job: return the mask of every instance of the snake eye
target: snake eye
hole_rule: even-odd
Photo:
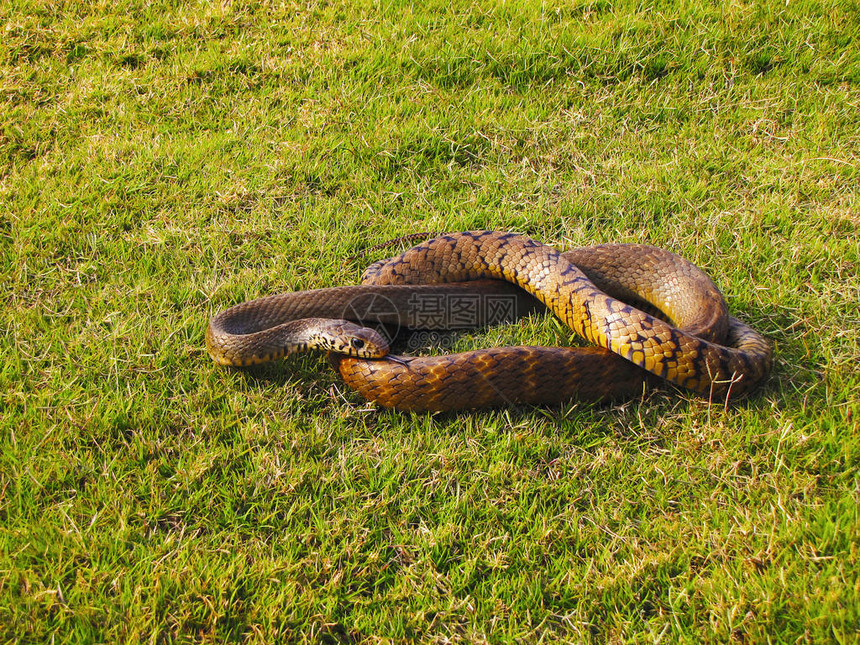
[[[353,338],[351,341],[351,345],[353,349],[358,350],[359,350],[363,349],[365,345],[365,341],[361,339],[357,338]]]

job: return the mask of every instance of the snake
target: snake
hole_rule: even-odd
[[[604,244],[561,252],[519,233],[480,230],[440,235],[406,250],[398,256],[372,264],[362,277],[362,284],[278,294],[236,305],[212,317],[206,332],[206,348],[217,364],[247,366],[276,360],[289,354],[317,349],[325,351],[346,384],[380,406],[404,410],[436,412],[514,404],[555,404],[573,399],[601,401],[635,396],[661,380],[720,401],[748,394],[764,380],[771,369],[771,349],[764,336],[729,314],[724,297],[710,278],[694,264],[664,249],[640,244]],[[412,328],[426,325],[414,303],[442,298],[449,302],[477,297],[483,302],[491,298],[509,298],[518,314],[546,308],[594,347],[557,347],[519,346],[495,347],[440,356],[398,356],[391,354],[387,339],[379,330],[364,326],[367,322]],[[470,320],[471,326],[487,323],[485,314]],[[457,321],[441,320],[442,328],[457,328]]]

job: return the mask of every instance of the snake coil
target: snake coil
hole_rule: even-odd
[[[554,403],[576,397],[583,399],[605,399],[636,395],[653,376],[711,397],[733,397],[750,391],[768,375],[771,358],[770,347],[761,335],[727,313],[725,301],[713,282],[697,267],[667,251],[644,245],[601,245],[562,253],[519,234],[483,231],[442,235],[367,268],[362,285],[275,295],[233,307],[211,319],[207,332],[207,349],[219,364],[246,365],[313,348],[342,352],[329,354],[345,382],[371,401],[397,409],[442,411],[517,403]],[[538,307],[522,290],[540,301],[572,329],[599,347],[589,348],[501,347],[436,357],[405,357],[379,361],[388,349],[384,339],[371,330],[360,328],[342,318],[416,327],[415,298],[457,295],[505,295],[516,299],[517,313]],[[641,309],[661,312],[672,324]]]

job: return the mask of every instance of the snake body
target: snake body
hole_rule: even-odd
[[[411,326],[416,293],[519,293],[516,286],[533,295],[575,331],[600,347],[579,349],[526,347],[495,348],[445,356],[373,361],[359,356],[330,355],[346,383],[380,405],[412,410],[448,410],[511,403],[551,403],[575,397],[589,399],[629,396],[641,390],[647,373],[709,396],[732,396],[748,392],[766,376],[770,366],[770,349],[764,338],[736,319],[728,317],[723,297],[707,276],[690,263],[664,250],[638,245],[606,245],[562,253],[521,235],[488,231],[474,231],[436,237],[392,259],[370,266],[363,285],[272,296],[229,309],[211,320],[206,345],[216,361],[226,364],[245,364],[275,357],[293,340],[270,340],[262,351],[255,335],[277,334],[271,330],[281,325],[305,327],[301,318],[344,318],[347,310],[358,313],[355,318]],[[379,315],[354,303],[381,298],[394,305]],[[675,324],[670,324],[619,299],[658,308]],[[534,301],[517,294],[518,311],[534,308]],[[376,339],[366,334],[361,338],[373,346]]]

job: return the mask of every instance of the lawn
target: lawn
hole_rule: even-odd
[[[768,2],[545,1],[423,2],[236,2],[7,0],[0,7],[0,568],[0,643],[690,642],[851,643],[860,640],[860,120],[860,4],[855,0]],[[374,244],[410,232],[479,229],[516,230],[562,249],[604,242],[643,242],[665,247],[704,267],[725,293],[732,312],[769,337],[776,357],[770,380],[749,398],[727,407],[667,386],[615,406],[580,403],[435,415],[378,410],[344,387],[323,356],[309,355],[249,371],[219,368],[207,356],[202,338],[209,316],[229,305],[271,293],[357,283],[363,266],[386,252],[347,260]],[[565,330],[546,317],[466,336],[456,347],[572,342]]]

